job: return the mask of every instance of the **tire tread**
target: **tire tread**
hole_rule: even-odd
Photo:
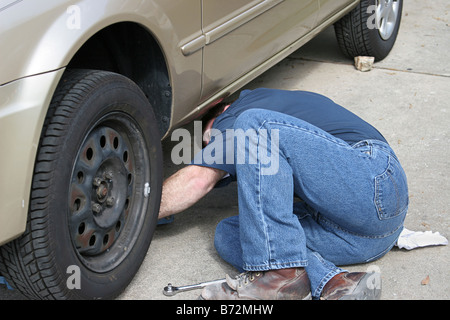
[[[49,222],[45,211],[52,199],[50,191],[51,183],[51,178],[56,172],[55,162],[58,158],[58,152],[60,148],[61,139],[66,133],[77,110],[77,106],[96,85],[110,73],[99,71],[75,70],[68,70],[61,82],[50,105],[45,121],[40,141],[40,146],[37,156],[32,184],[28,219],[25,233],[18,239],[5,245],[0,248],[0,273],[7,279],[9,284],[30,299],[66,299],[68,295],[68,289],[60,284],[66,280],[61,277],[50,251],[50,237],[46,231],[46,227]]]

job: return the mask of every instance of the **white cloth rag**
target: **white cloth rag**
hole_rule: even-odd
[[[423,247],[441,245],[447,245],[449,241],[438,232],[433,233],[432,231],[420,232],[411,231],[405,228],[404,229],[399,238],[397,242],[397,246],[401,249],[411,250],[416,248]]]

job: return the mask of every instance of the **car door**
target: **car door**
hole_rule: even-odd
[[[355,3],[355,0],[319,0],[320,2],[320,10],[319,14],[318,21],[319,24],[323,22],[328,18],[332,16],[352,3]]]
[[[314,27],[317,20],[319,5],[318,0],[203,0],[203,45],[204,54],[202,99],[204,100],[253,69],[288,46],[307,33]]]

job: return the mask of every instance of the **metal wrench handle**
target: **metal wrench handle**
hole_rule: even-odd
[[[216,280],[208,282],[205,282],[197,284],[179,287],[176,287],[169,283],[164,289],[162,293],[166,296],[173,296],[181,292],[185,292],[193,290],[202,289],[207,286],[211,285],[224,283],[227,279],[222,279],[220,280]]]

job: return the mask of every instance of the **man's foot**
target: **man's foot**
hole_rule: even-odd
[[[342,273],[337,275],[328,282],[322,291],[321,300],[379,300],[381,295],[381,277],[380,273],[368,273],[360,272],[358,273]]]
[[[275,270],[261,272],[247,272],[240,275],[233,279],[227,275],[227,281],[221,284],[208,286],[203,291],[199,299],[206,300],[307,300],[311,299],[310,285],[308,276],[303,268],[293,268],[289,269]]]

